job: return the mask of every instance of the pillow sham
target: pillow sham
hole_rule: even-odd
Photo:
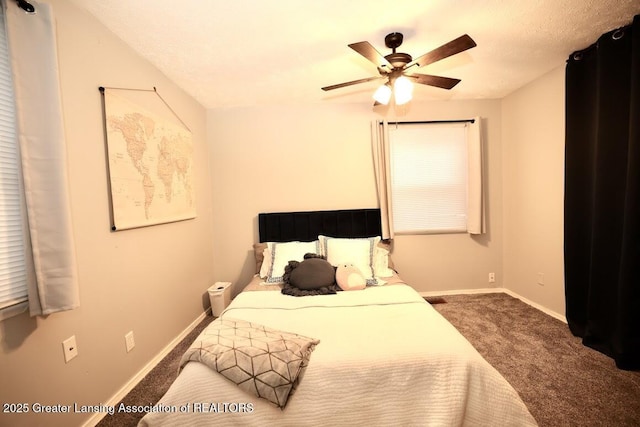
[[[367,285],[373,285],[377,284],[374,268],[375,262],[375,254],[380,238],[379,236],[367,238],[337,238],[320,235],[318,238],[320,245],[321,254],[325,256],[330,263],[335,267],[341,264],[352,264],[359,269],[365,278]]]
[[[389,266],[389,251],[381,247],[377,247],[375,251],[374,268],[374,273],[376,277],[391,277],[393,274],[393,270]]]
[[[383,240],[381,239],[377,246],[379,249],[383,249],[387,251],[387,265],[391,270],[395,270],[390,254],[392,250],[392,244],[390,240]]]
[[[304,254],[311,253],[320,254],[319,242],[317,240],[310,242],[302,242],[298,241],[279,243],[281,242],[269,242],[267,247],[270,264],[266,277],[266,283],[283,283],[284,270],[289,261],[297,261],[301,262],[304,258]]]
[[[267,243],[254,243],[253,246],[254,252],[254,256],[256,264],[255,273],[260,273],[262,267],[264,263],[265,257],[264,258],[265,250],[268,246]],[[261,273],[259,277],[265,277]]]

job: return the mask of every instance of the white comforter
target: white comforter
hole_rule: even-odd
[[[259,323],[270,327],[319,339],[319,343],[311,355],[308,367],[297,389],[283,411],[265,400],[244,392],[222,376],[201,364],[193,362],[187,365],[160,402],[162,411],[148,413],[141,422],[142,426],[268,425],[287,426],[313,425],[368,426],[408,425],[437,426],[532,426],[537,424],[514,389],[472,346],[461,334],[411,288],[405,285],[391,285],[329,295],[305,297],[290,297],[277,292],[242,292],[222,315]]]

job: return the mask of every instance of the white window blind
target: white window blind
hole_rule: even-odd
[[[15,104],[7,44],[4,10],[0,6],[0,310],[27,301],[27,276],[25,262],[24,231],[23,226],[21,173],[15,122]]]
[[[463,232],[467,230],[467,201],[468,173],[466,125],[462,123],[409,123],[389,126],[389,140],[391,163],[391,186],[394,232],[401,234]]]

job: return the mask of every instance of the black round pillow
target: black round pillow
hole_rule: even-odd
[[[290,284],[302,290],[310,290],[332,285],[335,283],[335,271],[332,265],[324,259],[318,258],[309,258],[302,261],[296,268],[292,270],[289,279]]]
[[[340,290],[335,281],[335,269],[324,257],[314,254],[305,254],[303,262],[290,261],[285,268],[285,273],[283,277],[284,283],[282,290],[283,294],[298,296],[333,294]]]

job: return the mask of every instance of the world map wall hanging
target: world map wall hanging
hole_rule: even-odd
[[[111,230],[116,231],[196,218],[196,212],[194,196],[193,146],[191,133],[181,121],[172,120],[125,97],[112,92],[127,89],[108,88],[100,87],[103,99],[111,210]],[[163,103],[165,107],[175,115],[154,88],[149,94]]]

